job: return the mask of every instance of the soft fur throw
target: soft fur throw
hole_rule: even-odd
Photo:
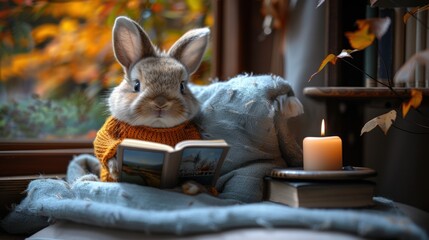
[[[392,201],[382,198],[373,198],[377,206],[366,209],[317,209],[291,208],[287,206],[268,202],[245,204],[233,200],[216,198],[206,194],[201,194],[194,196],[185,195],[177,192],[125,183],[116,183],[93,181],[97,179],[90,171],[97,171],[98,161],[94,156],[86,155],[80,155],[73,160],[69,167],[67,175],[67,182],[59,179],[42,179],[32,181],[27,190],[28,195],[1,223],[1,227],[11,233],[32,233],[48,225],[50,221],[59,219],[99,226],[137,231],[141,231],[147,234],[166,234],[183,235],[222,231],[235,228],[289,228],[305,228],[322,231],[339,231],[373,239],[401,239],[405,240],[422,239],[428,239],[423,230],[418,227],[398,210]]]
[[[297,116],[303,113],[303,108],[300,102],[295,96],[288,82],[280,77],[267,75],[257,76],[250,76],[246,75],[233,78],[226,82],[214,83],[208,86],[191,86],[192,90],[201,104],[201,111],[194,121],[199,126],[203,139],[224,139],[232,146],[222,169],[222,174],[218,181],[217,187],[222,198],[231,198],[246,202],[255,202],[262,200],[263,184],[263,178],[273,167],[293,167],[302,166],[302,152],[293,135],[289,130],[287,125],[289,118]]]

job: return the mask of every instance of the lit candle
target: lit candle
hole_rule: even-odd
[[[324,120],[322,120],[321,131],[321,137],[308,137],[304,138],[303,143],[303,160],[304,170],[314,171],[327,170],[342,170],[342,143],[341,139],[337,136],[331,136],[325,137],[325,127]]]

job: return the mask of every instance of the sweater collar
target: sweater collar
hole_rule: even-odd
[[[182,123],[178,125],[172,127],[166,128],[155,128],[143,125],[136,125],[138,126],[131,125],[128,123],[117,119],[112,116],[108,117],[110,118],[109,120],[114,122],[119,125],[121,125],[129,129],[131,128],[145,131],[160,132],[166,133],[167,132],[173,132],[186,128],[190,123],[190,121],[189,120]]]

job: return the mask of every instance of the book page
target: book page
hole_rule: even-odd
[[[175,147],[176,150],[180,150],[186,148],[186,147],[195,146],[199,147],[200,145],[201,147],[208,146],[228,146],[228,145],[224,140],[220,139],[218,140],[188,140],[177,143]]]
[[[120,173],[119,181],[132,183],[160,188],[171,188],[177,186],[178,183],[188,180],[193,180],[205,185],[212,185],[217,179],[219,175],[220,169],[228,151],[229,147],[224,140],[194,140],[181,142],[177,150],[167,145],[131,139],[125,139],[118,147],[117,154]]]
[[[206,185],[212,185],[216,179],[219,173],[220,168],[227,152],[228,148],[220,147],[188,147],[182,150],[182,160],[180,164],[179,171],[179,177],[181,181],[193,180],[201,184]]]
[[[142,148],[155,150],[171,152],[175,149],[168,145],[154,142],[140,140],[134,139],[124,139],[121,143],[122,146],[138,148]]]
[[[155,187],[161,187],[161,180],[163,171],[163,167],[165,158],[165,152],[157,151],[153,151],[134,148],[130,148],[124,147],[121,156],[122,160],[122,164],[120,170],[120,181]]]

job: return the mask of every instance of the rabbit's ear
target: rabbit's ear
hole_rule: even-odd
[[[197,29],[191,30],[186,33],[178,40],[174,44],[170,49],[168,53],[170,56],[180,61],[186,67],[189,74],[191,74],[196,71],[201,62],[204,53],[207,46],[210,30],[206,28]]]
[[[134,21],[126,17],[117,17],[113,29],[113,48],[115,56],[119,63],[128,71],[130,66],[131,66],[142,58],[155,55],[155,49],[152,43],[142,28]]]

